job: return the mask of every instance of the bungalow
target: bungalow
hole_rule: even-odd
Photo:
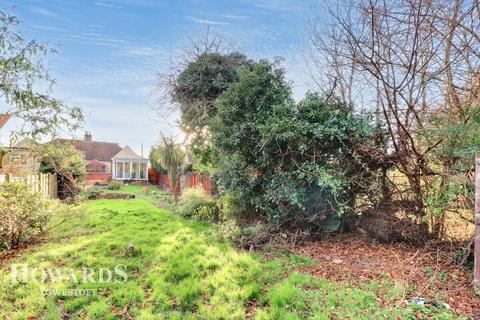
[[[128,146],[122,149],[118,143],[105,142],[92,140],[92,133],[86,132],[83,140],[55,139],[53,143],[72,143],[77,149],[85,154],[86,167],[87,171],[86,180],[86,184],[105,183],[111,180],[130,181],[148,181],[147,173],[148,163],[148,159],[142,157],[138,155]]]

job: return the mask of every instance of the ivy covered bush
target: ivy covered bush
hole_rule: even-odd
[[[53,201],[46,200],[41,193],[31,191],[30,187],[22,184],[10,183],[5,183],[0,186],[0,248],[7,249],[17,246],[30,240],[43,231],[57,207]]]
[[[379,136],[384,136],[380,129],[369,123],[367,118],[354,114],[351,107],[340,103],[334,99],[326,99],[316,93],[309,93],[302,102],[294,103],[290,86],[285,79],[284,70],[275,62],[262,61],[238,69],[238,82],[232,83],[216,102],[217,113],[211,124],[212,143],[218,155],[218,172],[219,188],[221,192],[236,194],[244,207],[258,215],[264,216],[282,226],[306,228],[317,231],[339,229],[339,217],[353,211],[356,197],[369,189],[375,181],[378,165],[371,156],[379,148],[385,147]]]

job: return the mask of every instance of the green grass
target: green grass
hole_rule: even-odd
[[[64,313],[72,319],[121,319],[123,310],[136,319],[286,319],[416,319],[415,315],[418,311],[437,319],[454,319],[446,311],[412,306],[406,309],[396,308],[393,302],[398,296],[391,284],[368,283],[360,288],[319,279],[296,271],[299,266],[312,264],[312,260],[278,251],[275,258],[267,259],[261,256],[238,251],[229,244],[218,240],[209,223],[185,220],[166,210],[154,206],[159,194],[143,195],[139,186],[124,186],[121,191],[137,194],[136,200],[101,200],[86,202],[74,217],[50,233],[44,244],[32,247],[24,251],[21,256],[5,264],[0,271],[0,319],[25,319],[32,316],[41,319],[60,319]],[[10,263],[28,263],[30,267],[45,268],[72,268],[79,277],[82,266],[93,268],[113,268],[120,263],[126,266],[128,277],[127,283],[43,283],[35,282],[11,284]],[[44,290],[51,288],[78,288],[99,290],[95,296],[45,296]],[[393,301],[387,307],[381,307],[378,299]],[[133,250],[127,250],[129,244],[135,245]]]

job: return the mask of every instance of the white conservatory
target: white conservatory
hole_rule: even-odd
[[[125,180],[144,181],[148,181],[148,159],[138,155],[128,146],[124,148],[112,158],[112,180]]]

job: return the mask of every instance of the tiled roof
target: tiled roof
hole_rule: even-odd
[[[110,161],[116,154],[122,150],[118,143],[115,143],[96,141],[72,140],[68,139],[56,139],[52,142],[57,143],[73,143],[77,149],[85,153],[85,157],[87,161],[97,160],[104,161]]]
[[[8,121],[10,119],[10,115],[0,115],[0,129],[4,127],[4,126]]]

